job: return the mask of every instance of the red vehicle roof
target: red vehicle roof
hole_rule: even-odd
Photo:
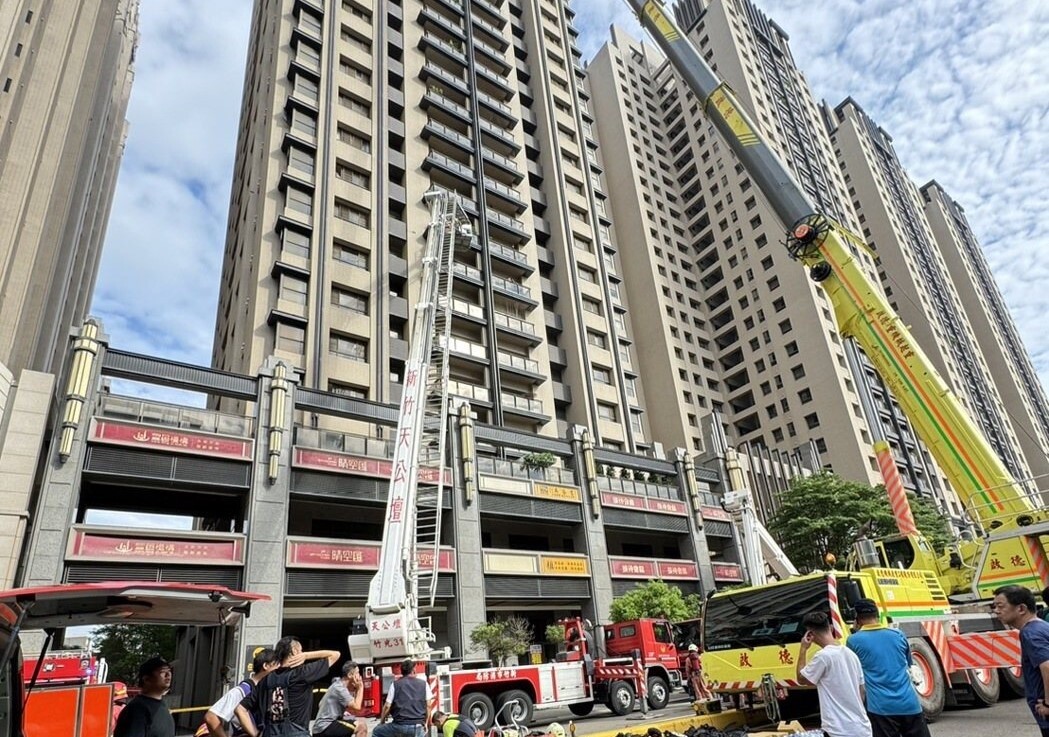
[[[147,624],[195,625],[203,626],[232,624],[248,612],[253,602],[269,600],[268,596],[235,591],[221,586],[202,584],[119,581],[81,584],[65,584],[0,591],[0,616],[12,624],[23,609],[27,611],[21,628],[32,629],[132,622]]]

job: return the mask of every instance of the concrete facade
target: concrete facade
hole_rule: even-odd
[[[125,116],[133,73],[132,68],[137,38],[138,0],[86,0],[71,3],[52,0],[13,0],[0,6],[0,361],[17,377],[23,368],[60,374],[68,335],[85,317],[94,284],[126,132]]]

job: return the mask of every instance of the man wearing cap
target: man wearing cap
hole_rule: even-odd
[[[873,600],[865,598],[856,602],[854,607],[857,631],[848,638],[846,646],[858,656],[863,670],[866,692],[866,708],[873,730],[873,737],[930,737],[919,700],[908,671],[913,662],[909,644],[905,635],[900,631],[880,623],[878,606]]]
[[[113,733],[114,737],[175,737],[175,724],[172,716],[162,697],[170,690],[172,681],[172,666],[167,660],[159,656],[155,656],[142,663],[138,672],[138,682],[140,689],[140,694],[129,702],[119,715]]]

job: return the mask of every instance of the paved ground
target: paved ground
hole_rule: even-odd
[[[945,712],[938,721],[930,726],[932,737],[1034,737],[1038,730],[1024,700],[1007,700],[987,709],[960,709]],[[641,713],[635,712],[634,719],[625,720],[612,714],[603,707],[596,707],[592,715],[581,719],[564,710],[537,713],[532,726],[537,727],[556,721],[567,729],[570,721],[575,720],[577,737],[602,731],[615,730],[643,733],[647,728],[646,721],[636,719]],[[658,713],[658,719],[692,715],[692,710],[682,692],[676,692],[671,704],[664,710]],[[654,721],[657,717],[653,715],[649,721]]]

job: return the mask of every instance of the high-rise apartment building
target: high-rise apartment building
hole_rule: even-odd
[[[423,195],[434,187],[458,192],[476,224],[477,249],[456,261],[451,353],[452,393],[469,400],[480,421],[564,438],[573,422],[592,428],[599,445],[630,451],[650,445],[615,243],[573,25],[573,11],[561,0],[405,0],[401,2],[261,0],[255,4],[213,358],[214,365],[231,371],[254,371],[272,353],[296,365],[304,385],[380,402],[396,400],[408,351],[408,332],[419,287],[418,264],[430,216]]]
[[[125,116],[132,79],[132,67],[137,39],[138,0],[88,0],[56,3],[39,0],[11,0],[0,5],[0,360],[16,377],[22,369],[59,373],[71,329],[85,318],[94,284],[125,137]]]
[[[1045,392],[993,276],[978,240],[970,227],[963,209],[935,180],[920,188],[925,216],[952,283],[957,291],[980,352],[986,362],[1005,409],[1005,421],[1011,425],[1019,450],[1027,464],[1037,489],[1049,489],[1049,405]]]
[[[955,513],[959,508],[902,413],[864,357],[839,339],[827,299],[781,245],[787,225],[780,222],[702,112],[701,104],[659,53],[614,28],[612,39],[588,66],[599,140],[610,171],[609,188],[620,243],[630,243],[621,253],[653,437],[696,449],[702,448],[701,417],[714,410],[722,413],[731,443],[792,450],[816,448],[809,456],[849,478],[879,482],[868,422],[877,422],[881,436],[890,441],[907,487],[937,497]],[[678,16],[694,44],[734,91],[817,206],[852,229],[859,225],[818,107],[791,56],[786,34],[747,0],[679,3]],[[879,416],[865,419],[857,391],[870,392]],[[857,253],[872,277],[876,277],[874,260]]]
[[[71,330],[84,320],[95,280],[124,140],[133,61],[137,39],[138,0],[81,0],[77,2],[47,2],[43,0],[10,0],[0,3],[0,476],[4,481],[0,504],[0,585],[10,586],[14,581],[38,469],[39,449],[47,429],[56,377],[62,375]]]
[[[855,101],[848,98],[828,113],[835,153],[841,165],[850,198],[861,220],[862,235],[879,256],[879,275],[890,302],[913,332],[915,338],[968,410],[990,444],[1014,477],[1024,481],[1032,475],[996,383],[1012,384],[1012,374],[1008,371],[995,379],[984,356],[999,350],[996,341],[980,345],[959,293],[972,290],[971,279],[957,280],[949,269],[926,216],[923,198],[899,161],[890,138]],[[971,302],[973,312],[986,312],[983,307]]]

